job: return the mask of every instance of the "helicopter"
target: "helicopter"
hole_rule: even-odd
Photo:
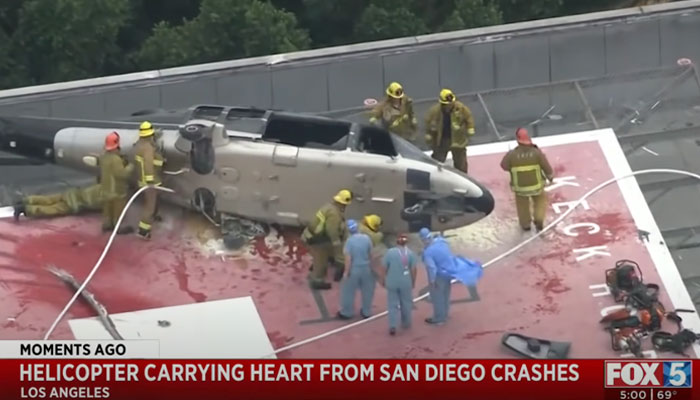
[[[178,110],[137,112],[123,120],[104,121],[57,119],[41,117],[12,116],[0,117],[0,150],[76,169],[95,175],[99,173],[98,161],[105,138],[113,130],[121,136],[122,154],[132,158],[140,121],[148,120],[157,128],[156,141],[165,158],[163,185],[175,192],[163,194],[162,199],[170,203],[199,211],[220,228],[226,242],[233,242],[246,221],[297,227],[306,226],[321,205],[341,189],[350,189],[354,198],[346,210],[347,218],[360,218],[368,213],[382,216],[382,232],[391,234],[416,232],[424,226],[433,231],[443,231],[469,225],[489,215],[494,210],[494,198],[487,188],[463,172],[435,161],[411,143],[381,127],[320,116],[278,110],[205,104]]]

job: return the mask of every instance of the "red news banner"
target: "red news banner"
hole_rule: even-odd
[[[426,396],[443,399],[580,399],[665,400],[700,398],[691,385],[699,364],[686,360],[663,361],[653,360],[625,361],[581,360],[334,360],[169,360],[145,359],[140,360],[50,359],[8,359],[1,361],[0,376],[2,399],[127,399],[132,400],[166,398],[170,400],[187,399],[205,399],[210,400],[235,398],[256,399],[296,399],[416,398]]]

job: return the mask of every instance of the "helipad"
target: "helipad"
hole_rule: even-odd
[[[450,321],[439,328],[422,323],[432,310],[428,302],[416,303],[413,328],[390,338],[386,319],[381,319],[299,346],[294,344],[348,324],[333,318],[338,308],[338,285],[323,293],[310,290],[306,281],[310,260],[298,239],[298,232],[274,232],[235,255],[222,254],[212,228],[184,211],[174,209],[154,232],[154,240],[147,243],[131,237],[119,237],[89,289],[111,314],[134,313],[142,310],[250,296],[274,349],[292,348],[278,353],[277,357],[410,357],[499,358],[516,356],[499,345],[504,331],[571,343],[571,358],[621,356],[610,349],[610,338],[598,323],[601,315],[617,306],[604,287],[604,272],[620,259],[633,259],[641,265],[645,280],[662,286],[661,299],[668,309],[695,308],[634,178],[611,185],[597,193],[552,232],[504,260],[487,268],[478,288],[455,287]],[[39,339],[73,293],[42,268],[54,263],[83,280],[97,259],[108,237],[99,233],[99,216],[15,222],[8,218],[0,221],[0,339]],[[614,176],[623,176],[632,172],[611,129],[535,139],[555,167],[557,180],[549,189],[549,221],[567,210],[587,191]],[[515,145],[511,141],[469,147],[470,174],[488,186],[496,197],[496,211],[483,222],[447,234],[456,252],[486,262],[528,238],[518,227],[507,175],[497,167],[504,152]],[[199,327],[204,333],[235,329],[238,314],[222,312]],[[76,304],[54,334],[55,338],[74,338],[67,321],[94,315],[83,303]],[[248,340],[230,340],[226,352],[230,355],[243,354]],[[379,286],[374,299],[374,312],[385,311],[386,292]],[[700,332],[698,314],[684,313],[684,327]],[[420,270],[415,296],[425,291],[425,272]],[[675,326],[665,321],[663,330],[674,331]]]

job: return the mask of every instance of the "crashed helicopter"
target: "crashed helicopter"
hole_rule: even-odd
[[[214,105],[197,105],[184,110],[138,112],[122,121],[98,121],[24,117],[0,117],[0,146],[5,151],[66,166],[94,174],[98,174],[97,161],[107,134],[116,129],[120,135],[123,155],[132,156],[132,145],[138,138],[138,121],[149,120],[158,128],[157,141],[166,159],[162,184],[176,192],[162,195],[165,201],[200,211],[212,222],[221,228],[224,238],[240,231],[240,223],[245,220],[285,226],[304,226],[321,204],[342,188],[351,189],[354,200],[345,212],[349,218],[357,218],[368,213],[382,215],[384,233],[415,232],[424,227],[440,231],[466,226],[488,216],[494,208],[494,197],[483,185],[460,171],[435,161],[409,142],[379,127],[305,114],[247,107],[233,107]]]

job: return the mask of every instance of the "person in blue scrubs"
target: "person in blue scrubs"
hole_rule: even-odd
[[[412,295],[416,280],[416,272],[417,256],[406,246],[407,238],[405,235],[399,235],[397,239],[397,245],[387,251],[383,259],[384,272],[382,273],[383,283],[387,291],[388,316],[390,329],[389,330],[390,335],[395,335],[399,319],[400,313],[401,324],[404,329],[410,328],[412,321],[413,300]]]
[[[447,271],[455,271],[455,259],[447,243],[444,238],[437,234],[433,235],[427,228],[423,228],[419,231],[419,235],[425,246],[423,254],[423,261],[427,271],[430,290],[430,297],[433,307],[433,316],[424,321],[429,324],[443,324],[448,318],[451,290],[451,277]]]
[[[371,315],[371,308],[375,290],[376,280],[374,273],[371,268],[371,264],[372,242],[370,237],[366,234],[359,232],[358,224],[355,220],[349,219],[347,224],[350,235],[344,247],[345,265],[344,281],[341,290],[341,308],[337,315],[341,319],[349,319],[353,317],[354,313],[354,302],[357,289],[361,290],[362,303],[361,314],[363,318],[369,318]]]

